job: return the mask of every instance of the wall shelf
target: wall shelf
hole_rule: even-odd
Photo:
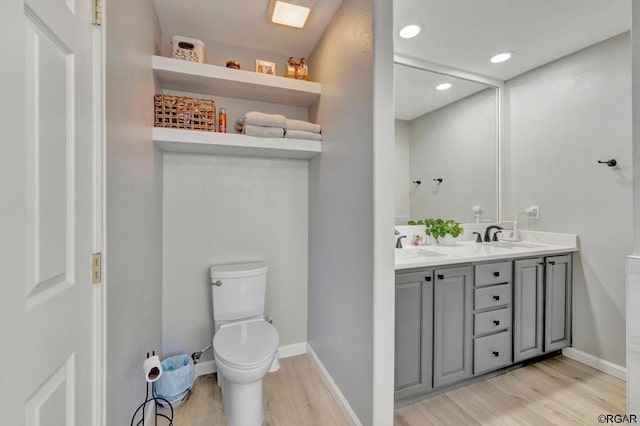
[[[193,63],[160,56],[153,56],[152,63],[155,75],[164,89],[251,100],[296,106],[303,106],[307,107],[314,103],[321,95],[321,83],[293,79],[241,70],[237,70],[213,65]]]
[[[261,138],[231,133],[219,133],[177,129],[153,128],[153,135],[154,142],[162,151],[167,152],[202,154],[229,155],[303,159],[309,159],[321,152],[321,142],[317,141],[279,138]]]

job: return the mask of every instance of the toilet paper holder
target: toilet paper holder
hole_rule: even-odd
[[[162,375],[162,366],[159,358],[153,350],[151,357],[147,351],[147,357],[143,364],[143,370],[145,375],[145,379],[147,383],[145,400],[135,411],[131,420],[131,426],[141,426],[147,424],[145,417],[148,405],[153,403],[154,407],[155,425],[157,423],[158,418],[163,418],[169,422],[167,426],[173,426],[173,422],[174,412],[172,404],[164,398],[156,397],[154,389],[155,383]],[[159,406],[168,407],[170,411],[169,415],[159,412]],[[141,418],[137,423],[136,418]],[[151,390],[151,398],[149,395]]]

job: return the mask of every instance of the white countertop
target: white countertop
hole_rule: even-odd
[[[447,265],[474,262],[543,256],[578,251],[577,235],[551,233],[531,231],[521,231],[521,242],[508,242],[504,241],[488,243],[478,243],[467,241],[463,241],[451,246],[440,245],[414,246],[408,245],[402,249],[395,249],[395,270],[403,270],[415,268]]]

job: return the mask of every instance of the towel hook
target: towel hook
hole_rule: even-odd
[[[443,178],[434,178],[433,181],[436,182],[438,183],[436,184],[441,184],[443,182]]]
[[[609,159],[611,160],[603,161],[598,161],[599,164],[607,164],[609,168],[610,167],[615,167],[617,164],[617,160],[615,159]]]

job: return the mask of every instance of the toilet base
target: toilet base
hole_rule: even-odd
[[[227,420],[228,426],[261,426],[264,417],[263,396],[263,379],[252,383],[240,384],[231,382],[222,377],[223,403],[224,410]]]

